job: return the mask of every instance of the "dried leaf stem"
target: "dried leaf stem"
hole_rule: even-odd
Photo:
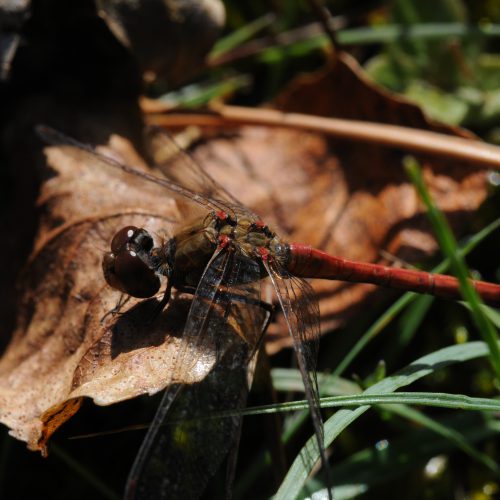
[[[296,113],[284,113],[276,110],[261,108],[251,108],[221,105],[212,111],[204,113],[160,113],[160,106],[150,101],[143,101],[142,107],[146,113],[147,123],[167,127],[178,127],[192,125],[204,126],[259,125],[300,129],[322,133],[341,139],[371,143],[413,153],[421,153],[474,163],[500,169],[500,147],[481,142],[413,128],[364,121],[322,117]]]

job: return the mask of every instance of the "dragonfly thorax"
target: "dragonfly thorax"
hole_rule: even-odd
[[[259,249],[264,248],[271,258],[282,258],[282,250],[283,246],[276,235],[256,217],[251,217],[246,213],[242,215],[238,214],[233,218],[223,213],[211,213],[204,218],[198,219],[176,234],[166,245],[167,249],[164,253],[170,252],[173,265],[171,280],[172,285],[177,288],[187,287],[196,287],[207,265],[217,249],[235,253],[247,259],[262,259],[262,253]],[[261,279],[267,275],[265,268],[261,266]]]
[[[118,231],[111,242],[111,251],[103,256],[103,268],[105,279],[110,286],[124,293],[141,298],[150,297],[158,292],[160,285],[160,275],[167,278],[169,287],[180,289],[191,289],[196,288],[211,258],[217,250],[236,253],[241,258],[258,261],[260,269],[260,279],[268,275],[261,260],[278,260],[282,265],[286,254],[286,245],[282,244],[277,236],[258,218],[248,213],[236,214],[234,218],[222,212],[212,212],[205,217],[195,220],[158,247],[154,247],[152,238],[146,230],[132,226],[127,226]]]

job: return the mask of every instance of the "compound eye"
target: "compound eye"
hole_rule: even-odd
[[[114,236],[111,242],[111,250],[115,255],[119,253],[127,244],[131,243],[134,239],[135,234],[139,231],[139,228],[132,226],[126,226],[119,230]]]
[[[106,253],[103,257],[102,264],[102,268],[105,280],[111,287],[115,289],[123,292],[122,285],[115,273],[115,255],[112,253]]]
[[[116,255],[126,248],[129,248],[137,252],[142,251],[149,252],[153,247],[154,242],[151,236],[145,229],[132,226],[126,226],[118,231],[113,238],[111,242],[111,251]]]
[[[135,252],[127,249],[124,249],[116,255],[112,254],[105,254],[102,265],[105,279],[110,286],[129,295],[139,298],[146,298],[155,295],[159,290],[161,283],[159,278],[139,257]]]

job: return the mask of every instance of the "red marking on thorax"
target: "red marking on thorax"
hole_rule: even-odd
[[[223,221],[227,219],[228,217],[227,213],[221,210],[218,211],[214,213],[219,220]]]
[[[254,222],[254,226],[257,228],[262,229],[266,227],[266,224],[261,220],[256,220],[258,221]]]
[[[266,248],[262,247],[258,247],[258,249],[257,249],[260,256],[263,260],[268,260],[269,256],[269,252]]]
[[[219,235],[218,240],[219,245],[221,248],[225,248],[229,244],[230,240],[229,236],[227,235]]]

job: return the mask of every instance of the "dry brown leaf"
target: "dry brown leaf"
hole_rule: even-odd
[[[147,393],[152,394],[165,387],[166,373],[170,373],[182,339],[181,335],[189,301],[179,296],[159,319],[151,324],[146,321],[150,317],[156,301],[129,300],[119,317],[106,314],[117,304],[120,294],[105,286],[101,271],[101,256],[116,231],[127,224],[146,227],[153,233],[164,234],[175,230],[178,215],[175,203],[161,188],[111,170],[91,168],[80,153],[60,147],[50,147],[48,151],[48,163],[58,173],[44,184],[39,202],[46,208],[35,248],[21,283],[24,294],[13,339],[0,363],[0,420],[12,429],[11,435],[27,442],[30,449],[45,451],[47,441],[52,433],[78,410],[82,396],[91,397],[97,404],[105,405]],[[112,141],[114,151],[121,151],[128,163],[138,164],[139,159],[126,141],[116,138]],[[192,379],[178,382],[193,383],[202,379],[208,373],[200,369],[192,371]]]
[[[232,134],[216,136],[193,152],[199,162],[232,193],[255,210],[284,237],[290,240],[311,244],[332,254],[360,261],[389,263],[381,258],[382,250],[409,263],[435,253],[437,246],[417,196],[402,167],[402,153],[387,148],[326,138],[314,133],[256,127],[245,127]],[[353,58],[341,52],[336,62],[315,73],[296,78],[276,101],[277,106],[285,111],[402,125],[458,136],[475,140],[475,136],[466,130],[429,121],[418,106],[371,83]],[[420,157],[430,192],[447,215],[458,236],[469,231],[474,212],[487,196],[487,168],[468,163]],[[322,330],[326,332],[340,325],[355,313],[361,302],[378,290],[374,286],[317,281],[314,285],[320,299]],[[285,328],[271,328],[267,346],[270,353],[292,344]]]
[[[129,312],[125,322],[108,315],[102,325],[101,320],[116,304],[120,295],[105,287],[100,268],[101,256],[117,228],[133,224],[161,234],[175,232],[178,207],[164,190],[118,173],[93,170],[77,155],[68,160],[62,148],[52,147],[48,160],[56,175],[46,181],[39,199],[44,212],[36,245],[22,283],[24,296],[14,337],[0,364],[0,417],[17,438],[27,441],[30,448],[44,450],[51,433],[77,410],[82,397],[89,397],[99,404],[107,404],[161,390],[182,340],[180,335],[189,302],[181,296],[152,327],[143,324],[152,302],[132,300],[125,306]],[[401,154],[385,149],[331,141],[313,133],[246,126],[237,132],[217,134],[193,149],[194,155],[228,191],[262,215],[265,220],[287,239],[309,243],[335,254],[366,261],[378,260],[381,247],[406,258],[435,250],[436,246],[426,226],[421,205],[401,169]],[[467,218],[486,197],[485,168],[425,160],[425,176],[433,195],[456,224],[458,232],[466,230]],[[318,77],[342,104],[349,100],[360,105],[340,107],[352,117],[407,124],[409,109],[383,96],[373,97],[373,92],[346,62],[341,70],[349,75],[349,86],[328,74]],[[317,282],[324,331],[347,317],[374,287]],[[126,141],[114,137],[111,148],[129,163],[143,169],[141,160]],[[275,329],[270,351],[289,343],[283,329]],[[312,96],[320,93],[313,84],[303,90]],[[205,373],[199,373],[188,383],[202,378]],[[419,126],[433,129],[431,125],[419,122]]]
[[[374,83],[365,73],[354,58],[345,52],[338,52],[335,58],[328,63],[325,67],[312,73],[300,75],[294,79],[275,101],[276,107],[285,111],[311,114],[313,115],[351,119],[401,125],[469,138],[477,138],[474,134],[464,129],[451,126],[429,119],[418,106],[404,97],[391,92]]]
[[[408,262],[413,262],[436,251],[437,246],[415,191],[402,168],[402,154],[395,150],[362,143],[351,143],[329,139],[324,142],[329,156],[336,156],[338,168],[315,196],[312,192],[310,200],[298,214],[297,231],[292,237],[319,247],[332,254],[362,261],[381,261],[380,251],[384,250]],[[276,101],[277,107],[285,111],[398,125],[448,134],[476,140],[476,136],[467,130],[442,124],[428,119],[419,107],[403,97],[391,93],[371,82],[354,58],[341,51],[334,61],[321,70],[295,79]],[[462,235],[469,231],[474,212],[487,197],[487,168],[467,163],[420,156],[426,182],[432,195],[449,219],[457,235]],[[321,312],[324,331],[335,326],[353,314],[360,302],[375,290],[373,286],[320,282],[314,285],[321,298]]]

